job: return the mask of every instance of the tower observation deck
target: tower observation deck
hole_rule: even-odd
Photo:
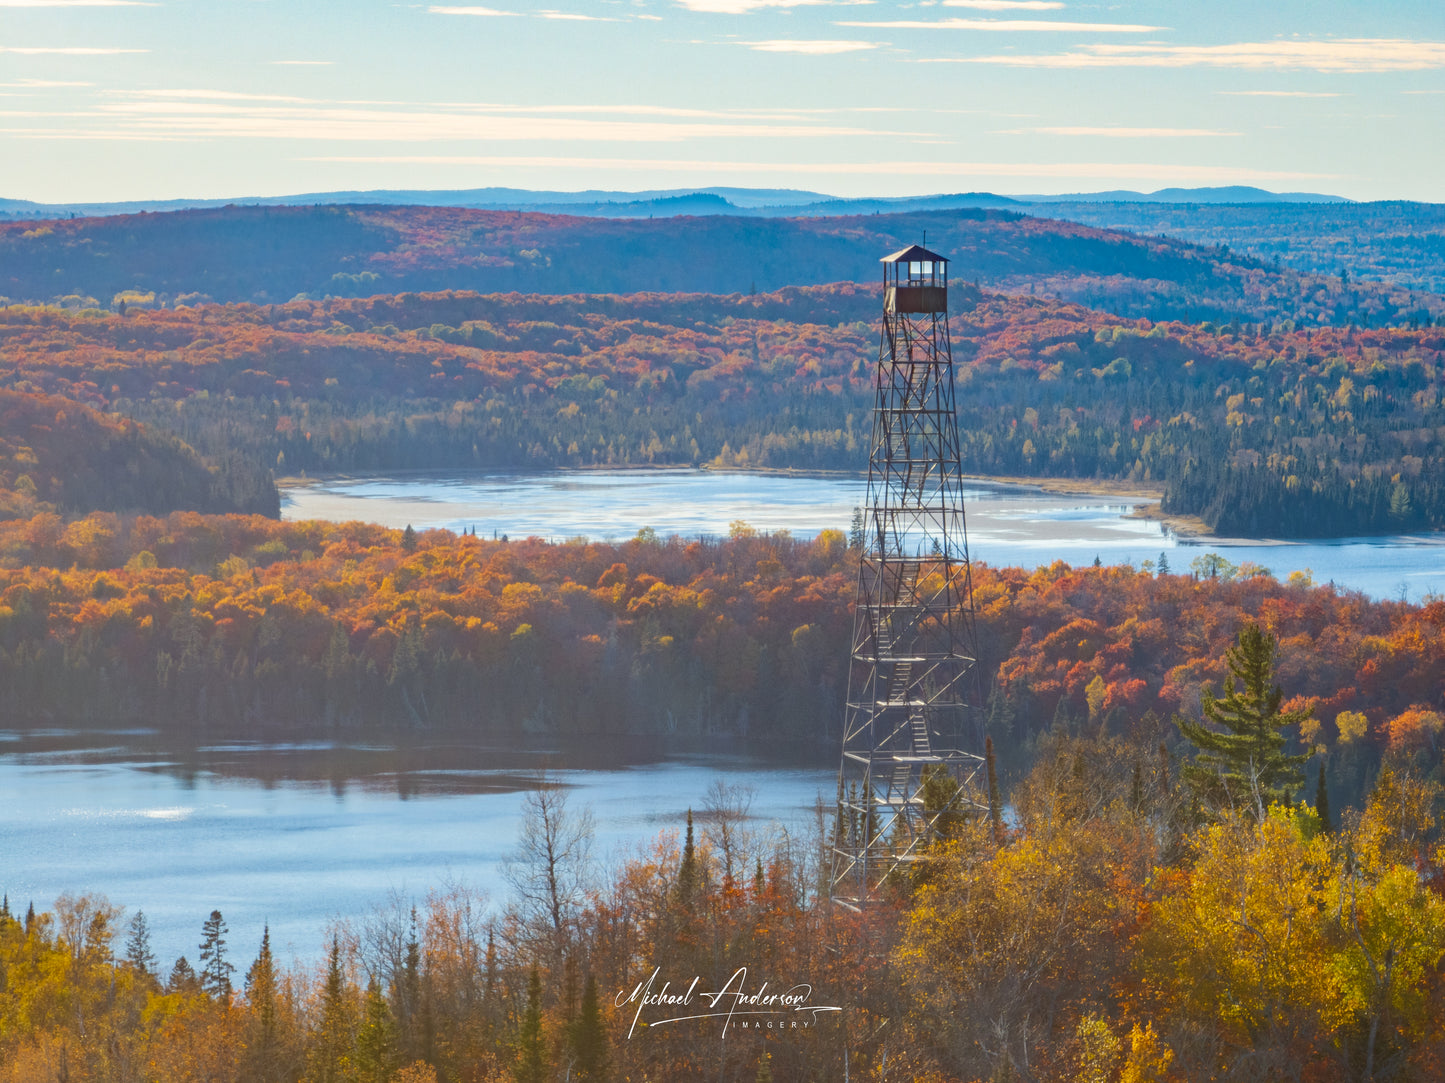
[[[832,899],[857,909],[871,901],[885,882],[908,873],[946,821],[984,809],[975,796],[982,763],[976,668],[978,656],[967,545],[947,301],[947,258],[915,245],[883,258],[884,290],[864,525],[865,534],[858,575],[831,880]]]

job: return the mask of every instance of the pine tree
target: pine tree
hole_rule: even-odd
[[[542,1030],[542,996],[540,975],[535,965],[530,971],[526,1006],[521,1022],[518,1040],[518,1056],[513,1068],[515,1083],[545,1083],[546,1073],[545,1051]]]
[[[690,807],[687,812],[685,842],[684,849],[679,869],[676,888],[679,899],[684,905],[690,906],[697,895],[700,885],[700,873],[695,849],[693,815]]]
[[[351,1074],[353,1045],[346,985],[340,962],[339,937],[334,937],[329,957],[327,976],[322,992],[319,1021],[313,1037],[308,1077],[309,1083],[343,1083]]]
[[[199,991],[200,987],[199,981],[193,968],[185,956],[181,956],[176,961],[167,982],[167,988],[169,992],[191,993]]]
[[[417,546],[417,535],[412,525],[408,524],[403,533],[401,544],[402,549],[408,553],[416,551]]]
[[[1170,574],[1170,565],[1166,552],[1161,551],[1157,565],[1157,571],[1159,576],[1165,576]]]
[[[596,979],[590,974],[586,980],[578,1016],[571,1026],[569,1035],[576,1062],[577,1078],[595,1083],[602,1083],[609,1078],[610,1061],[607,1035],[600,1008]]]
[[[1285,730],[1308,717],[1309,711],[1281,712],[1282,690],[1273,684],[1277,647],[1275,638],[1253,623],[1240,630],[1237,643],[1225,653],[1230,673],[1222,700],[1205,691],[1201,704],[1206,720],[1221,728],[1217,731],[1183,718],[1179,722],[1181,733],[1201,751],[1193,763],[1184,765],[1183,778],[1204,806],[1218,810],[1248,808],[1260,822],[1271,804],[1290,802],[1304,781],[1301,766],[1308,757],[1285,754]]]
[[[128,966],[140,973],[149,975],[154,973],[157,963],[151,947],[151,940],[147,921],[143,911],[138,910],[130,923],[130,933],[126,945],[125,960]]]
[[[231,975],[236,968],[225,959],[225,935],[228,929],[219,910],[213,910],[203,926],[203,937],[200,947],[199,958],[202,964],[200,979],[202,990],[216,999],[228,1000],[232,993]]]
[[[247,1046],[248,1077],[262,1083],[267,1083],[277,1077],[279,1037],[276,974],[269,938],[269,924],[263,927],[263,937],[258,954],[245,976],[245,989],[252,1029]]]
[[[356,1038],[356,1056],[357,1078],[363,1083],[386,1083],[396,1066],[397,1040],[395,1025],[378,979],[373,975],[368,984],[363,1021]]]
[[[1322,762],[1319,766],[1315,799],[1315,809],[1324,831],[1328,832],[1332,831],[1331,814],[1324,766]]]

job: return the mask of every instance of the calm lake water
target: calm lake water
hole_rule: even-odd
[[[0,732],[0,887],[19,913],[32,901],[45,910],[61,892],[102,892],[115,904],[145,911],[165,970],[183,952],[194,964],[202,922],[214,907],[224,912],[234,961],[242,972],[259,945],[263,924],[269,921],[273,943],[285,954],[313,961],[323,953],[328,920],[361,915],[395,891],[422,902],[428,891],[456,881],[484,891],[497,903],[506,901],[501,864],[515,844],[524,796],[542,775],[568,788],[572,807],[591,807],[597,823],[596,857],[615,862],[667,830],[681,831],[688,807],[699,809],[713,780],[753,787],[752,828],[771,831],[777,825],[800,837],[813,829],[815,799],[835,790],[835,766],[779,767],[735,755],[652,756],[589,751],[585,770],[577,756],[458,745],[217,744],[178,751],[159,733],[92,734]]]
[[[244,969],[268,920],[281,951],[314,961],[323,951],[328,920],[361,915],[396,891],[417,899],[452,880],[503,898],[501,862],[514,845],[523,800],[544,766],[597,816],[599,857],[614,859],[681,823],[715,779],[752,786],[754,826],[784,825],[795,834],[809,832],[815,799],[834,790],[832,749],[803,766],[779,767],[738,756],[661,755],[654,749],[559,754],[452,745],[211,744],[179,749],[162,734],[0,733],[0,884],[14,908],[49,907],[60,892],[102,891],[116,904],[146,911],[165,967],[183,952],[194,961],[202,920],[215,907],[227,918],[234,961]],[[283,514],[289,518],[357,519],[512,536],[627,538],[646,526],[664,535],[722,536],[736,520],[801,536],[846,526],[865,493],[862,479],[671,470],[564,473],[421,474],[320,480],[285,491]],[[1282,578],[1295,569],[1380,598],[1445,592],[1445,545],[1436,537],[1396,537],[1299,544],[1175,537],[1152,521],[1126,518],[1135,502],[1119,498],[1055,495],[1021,487],[979,484],[966,494],[971,554],[992,564],[1139,563],[1165,552],[1176,571],[1207,552],[1267,566]]]
[[[289,519],[366,520],[396,527],[475,529],[478,534],[522,537],[624,539],[649,526],[662,535],[721,536],[739,519],[761,530],[787,530],[806,538],[828,528],[847,529],[854,508],[866,498],[863,478],[678,470],[428,473],[323,479],[284,488],[282,516]],[[1445,593],[1445,535],[1410,535],[1293,543],[1253,539],[1191,538],[1170,533],[1157,521],[1125,517],[1145,500],[1047,493],[1027,487],[977,483],[965,495],[970,555],[993,565],[1043,566],[1060,559],[1075,565],[1093,562],[1140,564],[1166,553],[1173,571],[1187,571],[1192,560],[1213,551],[1236,565],[1253,561],[1283,580],[1293,571],[1310,571],[1318,583],[1330,582],[1377,597],[1420,599],[1429,593]]]

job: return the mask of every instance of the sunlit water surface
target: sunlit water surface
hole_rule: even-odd
[[[834,770],[815,756],[807,766],[769,766],[741,755],[547,754],[464,745],[372,746],[221,744],[174,753],[158,733],[96,734],[53,732],[0,735],[0,880],[14,910],[48,908],[60,892],[102,892],[115,904],[145,911],[166,969],[183,952],[194,964],[202,922],[213,908],[223,911],[236,955],[253,956],[267,921],[278,949],[312,961],[320,954],[329,920],[361,915],[396,892],[421,902],[429,891],[456,882],[488,893],[496,905],[507,901],[501,865],[515,845],[523,800],[542,775],[568,788],[570,806],[591,808],[597,825],[595,852],[605,866],[651,843],[662,831],[679,831],[689,807],[699,809],[713,780],[753,788],[752,825],[759,832],[784,828],[799,838],[814,829],[816,800],[834,789]]]
[[[283,489],[283,517],[290,519],[365,520],[395,527],[466,529],[485,536],[624,539],[649,526],[663,536],[725,536],[735,520],[765,531],[789,530],[797,537],[812,537],[825,528],[847,529],[854,508],[865,501],[862,478],[679,470],[427,473],[321,479]],[[970,554],[990,564],[1035,567],[1061,560],[1071,563],[1139,564],[1165,553],[1174,572],[1187,571],[1193,559],[1214,551],[1235,565],[1250,562],[1266,567],[1282,580],[1295,571],[1310,571],[1317,583],[1329,582],[1376,597],[1419,599],[1430,593],[1445,593],[1445,537],[1413,535],[1286,543],[1254,539],[1190,538],[1169,533],[1159,521],[1125,517],[1145,500],[1047,493],[1029,487],[974,483],[965,494]]]

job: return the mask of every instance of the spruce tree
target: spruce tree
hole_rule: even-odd
[[[368,983],[363,1020],[356,1038],[356,1056],[357,1078],[363,1083],[386,1083],[397,1064],[397,1038],[395,1024],[378,980],[374,975]]]
[[[200,947],[199,958],[202,964],[200,979],[202,991],[218,999],[228,1000],[232,993],[231,975],[236,968],[225,959],[225,935],[228,929],[219,910],[213,910],[203,926],[203,937]]]
[[[1285,754],[1286,730],[1310,716],[1308,710],[1281,712],[1282,690],[1273,683],[1277,649],[1276,639],[1253,623],[1239,631],[1238,642],[1225,653],[1230,675],[1226,680],[1224,698],[1217,698],[1207,690],[1200,701],[1205,718],[1219,729],[1211,729],[1187,719],[1179,719],[1180,732],[1200,750],[1194,761],[1185,765],[1181,775],[1204,807],[1219,810],[1247,808],[1261,822],[1272,803],[1288,804],[1305,781],[1301,768],[1308,756]]]
[[[176,961],[167,982],[167,990],[172,993],[191,993],[199,991],[200,987],[197,976],[193,968],[185,956],[181,956]]]
[[[130,933],[126,945],[125,962],[133,969],[142,974],[154,974],[157,963],[152,950],[148,923],[143,912],[138,910],[130,923]]]
[[[344,1083],[351,1075],[353,1046],[351,1024],[346,985],[340,962],[339,937],[334,937],[329,957],[327,977],[322,990],[320,1017],[312,1042],[308,1079],[312,1083]]]
[[[251,1024],[251,1032],[247,1045],[247,1057],[249,1076],[261,1083],[268,1083],[277,1077],[277,1065],[279,1049],[276,973],[269,940],[269,924],[263,927],[263,937],[258,954],[245,976],[245,989]]]
[[[571,1026],[569,1035],[577,1069],[577,1078],[592,1083],[602,1083],[609,1078],[610,1062],[606,1029],[601,1013],[596,978],[590,974],[586,980],[578,1016]]]
[[[690,906],[695,898],[700,886],[700,873],[695,849],[693,815],[690,807],[687,812],[685,843],[676,885],[677,894],[683,905]]]
[[[547,1070],[542,1029],[542,994],[539,970],[534,966],[530,971],[526,1006],[521,1022],[518,1039],[518,1055],[512,1072],[517,1083],[545,1083]]]

